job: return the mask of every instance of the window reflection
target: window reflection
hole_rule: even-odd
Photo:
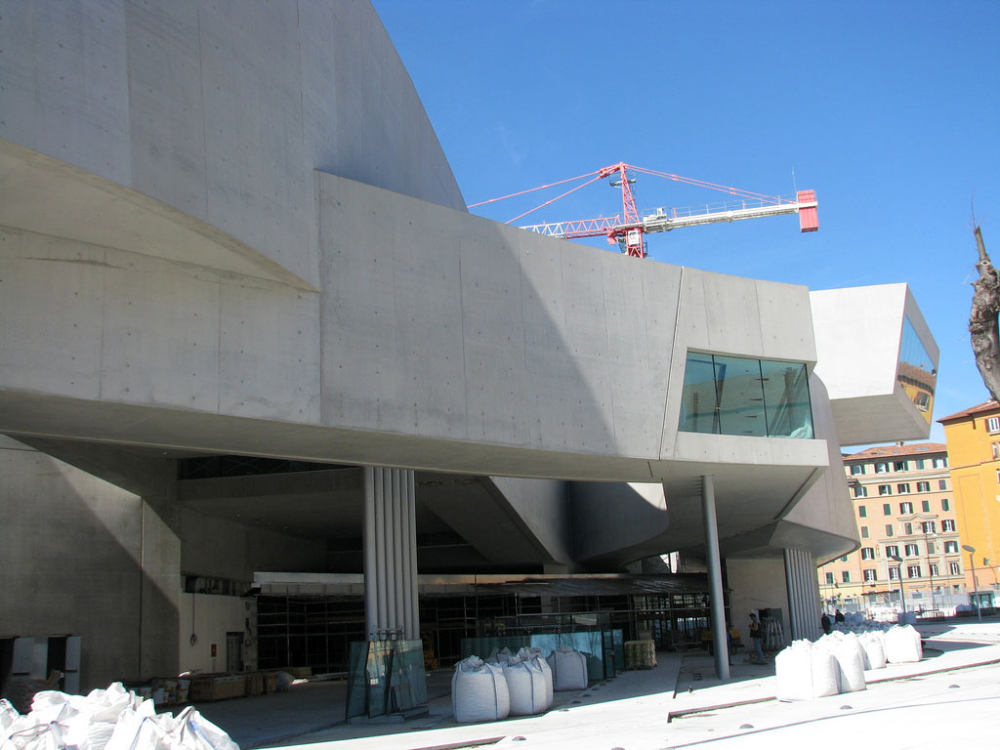
[[[686,364],[679,430],[700,433],[779,437],[813,438],[813,429],[807,371],[804,364],[689,352]]]
[[[909,318],[905,316],[897,373],[897,378],[907,395],[930,424],[936,381],[936,364],[926,350]]]

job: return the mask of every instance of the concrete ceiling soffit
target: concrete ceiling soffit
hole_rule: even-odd
[[[486,477],[450,477],[443,474],[431,479],[432,475],[418,474],[418,501],[462,537],[490,562],[512,564],[546,562],[545,554],[503,497],[489,483]]]
[[[308,291],[317,291],[309,283],[261,253],[225,233],[166,204],[94,174],[0,138],[0,225],[153,257],[180,264],[208,268],[220,273],[263,279]]]
[[[663,540],[672,525],[662,484],[654,483],[597,483],[575,482],[569,484],[569,494],[573,518],[574,556],[579,564],[592,569],[618,569],[631,562],[668,551]]]

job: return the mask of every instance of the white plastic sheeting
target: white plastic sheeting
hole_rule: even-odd
[[[455,720],[461,723],[496,720],[506,718],[510,712],[510,695],[502,666],[487,663],[475,656],[471,656],[457,663],[452,680],[452,707]]]
[[[562,649],[552,652],[548,658],[548,663],[552,670],[554,691],[559,691],[585,689],[588,685],[588,677],[587,660],[583,653],[569,649]]]
[[[136,696],[119,683],[115,683],[106,690],[94,690],[86,696],[70,695],[57,691],[45,691],[35,694],[29,714],[21,715],[6,701],[0,701],[0,750],[239,750],[238,745],[222,730],[207,720],[191,705],[175,717],[168,713],[156,714],[153,702]]]

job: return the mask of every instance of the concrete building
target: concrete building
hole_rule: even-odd
[[[860,611],[875,617],[894,619],[903,606],[901,596],[905,593],[906,611],[955,613],[955,607],[967,602],[957,517],[958,511],[948,470],[948,454],[945,444],[917,443],[905,445],[876,446],[843,457],[843,469],[850,485],[861,548],[830,561],[818,569],[820,591],[827,610]]]
[[[995,607],[1000,596],[997,573],[1000,568],[1000,404],[991,400],[939,419],[944,427],[949,456],[966,578],[965,583],[968,592],[972,592],[972,603],[980,607]]]
[[[270,658],[329,665],[309,644],[421,635],[421,603],[436,595],[449,600],[434,617],[474,625],[479,615],[454,604],[486,574],[535,613],[609,590],[630,597],[652,580],[681,596],[693,593],[663,576],[633,577],[673,550],[704,565],[698,597],[715,622],[764,607],[781,613],[787,636],[814,636],[819,606],[814,565],[859,545],[838,451],[841,442],[927,438],[927,407],[904,390],[900,343],[916,339],[936,370],[937,348],[905,284],[823,292],[634,259],[533,234],[471,216],[414,88],[373,9],[366,2],[79,3],[25,0],[5,9],[0,30],[0,325],[0,567],[9,572],[0,595],[0,672],[73,665],[80,689],[188,670],[250,669],[261,663],[262,628],[282,628],[288,644],[299,621],[322,623],[320,639]],[[862,383],[846,356],[879,362]],[[872,336],[860,340],[853,316],[861,305]]]

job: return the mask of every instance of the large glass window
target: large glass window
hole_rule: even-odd
[[[763,360],[689,352],[686,363],[679,430],[688,432],[775,437],[813,438],[813,427],[808,388],[808,376],[805,364]]]

